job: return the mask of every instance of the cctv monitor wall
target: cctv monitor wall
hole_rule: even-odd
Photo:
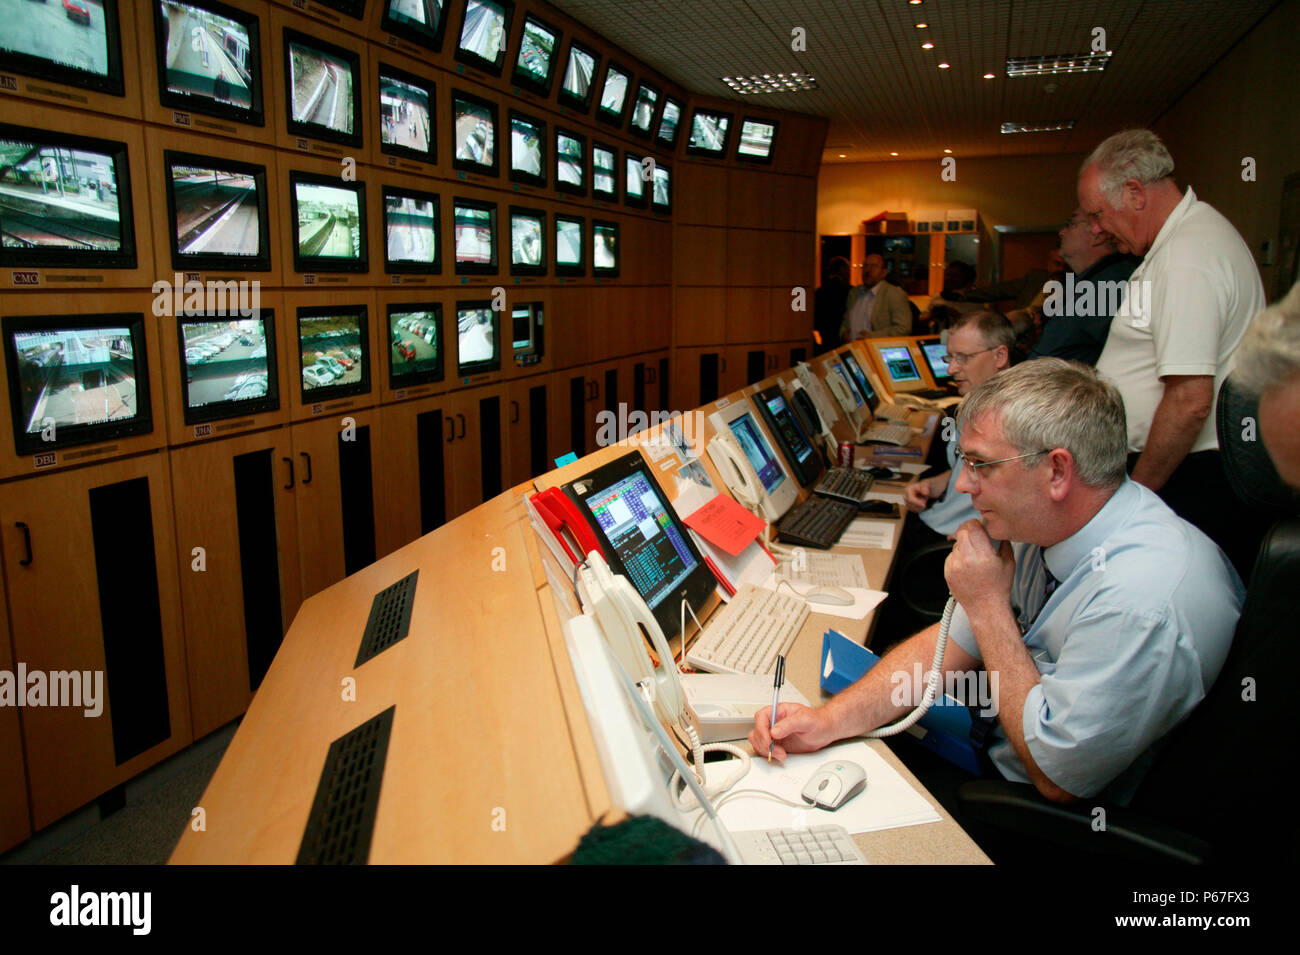
[[[559,214],[555,214],[555,274],[559,276],[583,276],[586,272],[584,250],[585,222],[584,218]]]
[[[296,309],[300,383],[302,404],[308,406],[341,398],[370,393],[368,309],[366,305],[341,304],[304,307]]]
[[[435,109],[436,99],[436,84],[432,81],[381,62],[378,66],[378,99],[379,109],[377,123],[381,153],[410,159],[420,163],[435,164],[437,159]]]
[[[597,70],[600,63],[600,55],[594,50],[575,40],[571,40],[557,100],[561,105],[585,114],[589,111],[594,93]]]
[[[561,34],[559,30],[530,12],[525,19],[520,38],[520,43],[511,78],[516,85],[544,97],[549,95],[558,57]]]
[[[500,76],[504,62],[513,4],[505,0],[465,0],[464,13],[458,42],[454,53],[456,59],[469,66],[495,76]]]
[[[546,250],[547,216],[543,210],[510,206],[510,217],[511,254],[510,271],[513,276],[538,276],[546,274],[547,260]]]
[[[555,188],[560,191],[581,195],[586,195],[585,170],[586,137],[569,129],[556,127],[555,136],[556,167],[555,172]]]
[[[592,197],[617,201],[619,192],[618,187],[618,151],[613,147],[593,141],[592,148]]]
[[[677,142],[683,108],[683,104],[678,100],[670,96],[665,98],[663,109],[661,113],[655,138],[658,143],[669,149],[675,148]]]
[[[442,381],[444,377],[443,305],[439,302],[421,301],[417,302],[390,302],[386,304],[386,325],[389,356],[389,387],[396,390]]]
[[[284,26],[281,38],[285,117],[291,147],[297,145],[292,137],[310,138],[339,147],[360,148],[363,144],[362,125],[363,67],[361,51],[364,43],[349,37],[344,39],[350,46],[338,45]],[[326,152],[342,154],[342,149],[332,148]]]
[[[276,410],[280,407],[273,309],[260,308],[250,315],[186,314],[175,319],[181,372],[181,396],[184,423],[189,425]]]
[[[441,274],[442,266],[440,195],[403,187],[385,185],[380,188],[383,207],[385,272],[389,274],[434,275]]]
[[[620,250],[619,245],[619,227],[617,223],[593,219],[592,224],[593,251],[592,258],[592,275],[600,277],[617,277],[619,273]]]
[[[213,0],[160,0],[152,3],[159,102],[165,107],[212,116],[260,127],[264,125],[263,90],[266,79],[263,72],[261,20],[253,9],[243,9]]]
[[[209,271],[265,272],[271,269],[271,255],[266,166],[172,150],[163,150],[163,170],[167,203],[168,234],[172,268],[178,272]]]
[[[546,169],[546,123],[537,118],[510,109],[510,167],[509,178],[513,181],[543,188],[547,183]]]
[[[771,161],[777,125],[776,121],[762,120],[746,117],[742,122],[737,148],[736,157],[740,161],[766,163]]]
[[[457,366],[458,375],[462,378],[500,369],[499,327],[498,322],[499,312],[493,308],[491,300],[457,301],[456,306]]]
[[[365,274],[369,269],[369,254],[367,240],[366,192],[364,183],[290,169],[288,173],[293,263],[295,272],[313,274],[321,272]]]
[[[687,145],[687,152],[691,155],[716,158],[726,157],[729,132],[732,115],[705,109],[696,109],[692,115],[689,139]]]
[[[452,90],[453,154],[452,163],[454,168],[466,172],[494,176],[498,174],[497,142],[498,138],[498,107],[493,102],[457,89]]]
[[[388,33],[435,52],[441,50],[446,24],[446,9],[448,0],[373,0],[382,5],[381,28]]]
[[[495,203],[459,198],[453,199],[453,251],[456,275],[485,275],[498,273],[497,242],[497,207]]]

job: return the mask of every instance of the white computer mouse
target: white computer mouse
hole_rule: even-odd
[[[804,599],[811,603],[819,603],[840,606],[848,606],[854,604],[854,597],[846,590],[837,586],[817,586],[804,594]]]
[[[865,770],[858,764],[850,761],[836,760],[822,765],[809,779],[802,792],[803,801],[822,809],[834,811],[865,789],[867,782]]]

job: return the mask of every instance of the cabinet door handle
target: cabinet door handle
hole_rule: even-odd
[[[288,465],[289,476],[289,480],[287,484],[283,486],[283,489],[292,489],[295,485],[294,465],[291,457],[282,457],[282,461]]]
[[[23,535],[26,554],[26,558],[19,561],[21,566],[28,566],[32,564],[33,560],[31,537],[29,526],[24,522],[15,522],[15,526],[22,531]]]
[[[455,425],[452,415],[448,414],[446,418],[443,419],[444,424],[451,426],[446,438],[446,443],[452,443],[455,438]]]
[[[312,483],[312,464],[310,454],[306,452],[298,452],[306,461],[306,475],[302,483],[305,485]]]
[[[726,373],[727,367],[727,362],[725,357],[720,357],[720,370],[722,373]]]
[[[519,423],[520,408],[518,402],[512,399],[510,403],[514,412],[510,422],[511,424],[515,424]]]
[[[463,439],[466,434],[466,419],[464,413],[457,413],[456,416],[459,419],[461,427],[460,433],[456,437],[459,439]]]

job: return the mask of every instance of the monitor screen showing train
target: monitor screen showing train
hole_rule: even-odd
[[[458,302],[456,307],[458,351],[457,355],[458,373],[461,377],[488,371],[499,370],[500,356],[498,345],[498,313],[489,301],[474,302]]]
[[[219,116],[259,125],[263,125],[262,84],[259,24],[255,15],[206,0],[162,0],[153,4],[160,99],[165,106]]]
[[[294,267],[299,272],[331,271],[364,272],[368,270],[368,256],[366,246],[364,188],[362,184],[291,171],[290,178],[294,236]]]

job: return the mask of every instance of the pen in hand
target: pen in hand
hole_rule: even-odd
[[[777,718],[777,710],[779,702],[779,691],[784,681],[785,659],[783,655],[778,655],[774,679],[774,684],[769,733],[774,729]],[[768,762],[771,763],[773,745],[773,741],[769,735],[769,750],[767,757]]]

